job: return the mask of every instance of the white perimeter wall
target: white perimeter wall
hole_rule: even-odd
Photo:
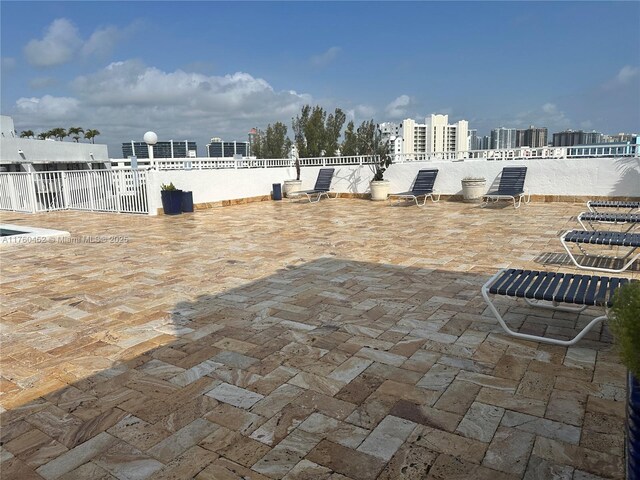
[[[434,190],[446,195],[458,195],[462,192],[461,179],[468,176],[487,178],[487,189],[496,181],[504,166],[528,166],[525,188],[533,195],[590,196],[611,196],[640,197],[640,160],[636,158],[586,158],[582,159],[553,159],[514,161],[419,162],[392,165],[385,174],[385,178],[391,182],[391,193],[409,190],[419,169],[436,167],[439,171]],[[256,168],[252,169],[179,170],[165,171],[149,171],[150,212],[154,214],[161,207],[160,184],[173,182],[178,189],[192,190],[195,204],[267,195],[271,193],[273,183],[281,183],[285,180],[295,178],[295,170],[291,168]],[[332,186],[334,191],[345,193],[367,193],[373,173],[369,166],[336,166]],[[320,167],[302,167],[302,189],[312,189]]]
[[[0,161],[5,162],[19,163],[28,162],[46,162],[83,163],[88,162],[97,163],[110,163],[107,149],[107,145],[99,144],[77,143],[73,141],[58,141],[5,137],[0,140]],[[24,151],[22,155],[18,152],[20,150]],[[93,153],[93,159],[89,156]]]

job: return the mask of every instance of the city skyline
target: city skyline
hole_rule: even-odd
[[[2,2],[2,114],[13,116],[18,131],[77,126],[101,130],[97,142],[108,144],[112,156],[124,141],[141,140],[145,130],[156,130],[161,140],[192,140],[202,147],[213,135],[228,140],[245,140],[250,129],[279,121],[286,123],[291,137],[291,120],[304,104],[319,104],[329,110],[340,106],[356,123],[373,118],[377,123],[412,118],[422,123],[429,113],[448,114],[452,121],[467,120],[470,128],[484,135],[501,126],[510,128],[547,127],[550,133],[570,129],[609,133],[638,132],[640,123],[640,34],[636,26],[640,5],[634,2],[477,3],[230,3],[108,2],[86,4],[79,2]]]

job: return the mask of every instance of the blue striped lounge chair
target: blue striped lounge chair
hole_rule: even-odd
[[[640,257],[640,253],[633,255],[640,245],[640,234],[628,232],[595,231],[579,230],[569,230],[561,236],[560,241],[573,262],[578,268],[606,272],[621,272],[626,270]],[[595,255],[589,254],[584,247],[586,245],[597,245],[605,247],[621,247],[624,249],[628,249],[627,253],[620,257],[615,256]],[[603,258],[608,258],[612,260],[618,260],[623,262],[623,266],[618,268],[603,267],[594,263],[600,263]],[[575,244],[587,259],[578,260],[569,247],[569,244]]]
[[[605,213],[593,212],[583,212],[576,218],[584,230],[597,230],[596,225],[601,224],[626,225],[627,227],[626,232],[631,231],[640,221],[640,213],[633,213],[619,212]]]
[[[621,278],[516,269],[502,269],[489,279],[483,286],[481,291],[485,301],[503,329],[509,334],[517,338],[565,346],[573,345],[585,336],[593,327],[607,318],[607,309],[613,305],[613,295],[616,289],[631,281],[638,281],[625,278]],[[527,304],[538,307],[578,313],[583,311],[588,307],[603,307],[605,311],[604,315],[599,316],[590,321],[573,339],[566,340],[516,332],[509,328],[491,299],[490,295],[499,295],[516,298],[523,298]]]
[[[389,194],[389,200],[393,197],[397,198],[400,200],[414,200],[417,206],[424,206],[428,198],[431,198],[434,203],[440,200],[440,193],[434,193],[434,186],[438,173],[438,169],[422,169],[424,170],[419,170],[411,190],[406,192],[396,193]],[[424,198],[423,202],[419,204],[418,199],[423,196]],[[435,194],[438,198],[433,198]]]
[[[302,190],[287,193],[289,198],[295,198],[305,196],[311,202],[318,202],[322,196],[326,196],[326,198],[331,198],[329,194],[334,193],[334,198],[338,197],[336,192],[331,192],[331,184],[335,168],[321,168],[318,175],[314,188],[311,190]]]
[[[488,205],[489,201],[497,202],[499,200],[512,200],[515,208],[519,208],[523,199],[525,198],[525,192],[524,185],[527,171],[527,167],[504,167],[500,179],[498,189],[494,191],[489,192],[483,196],[483,204],[480,206],[484,207]],[[525,202],[529,204],[530,198],[530,194]]]
[[[608,209],[627,210],[631,212],[640,210],[640,201],[588,201],[587,204],[589,211],[594,212],[598,212],[602,209]]]

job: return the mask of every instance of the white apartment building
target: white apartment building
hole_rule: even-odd
[[[394,133],[402,138],[401,153],[423,153],[465,151],[469,150],[468,123],[465,119],[453,124],[448,124],[448,115],[441,115],[433,114],[422,124],[418,123],[412,119],[405,119],[398,125],[387,123],[381,124],[381,131],[391,137]]]
[[[422,153],[426,152],[426,124],[421,124],[417,123],[412,119],[405,119],[400,123],[399,134],[403,138],[402,153]]]
[[[426,153],[464,151],[468,150],[468,123],[465,119],[453,124],[448,124],[448,115],[432,114],[427,124],[427,140]]]

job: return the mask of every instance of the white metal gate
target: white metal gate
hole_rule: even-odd
[[[46,172],[16,173],[0,173],[0,210],[7,210],[25,212],[38,212],[68,209],[75,210],[148,214],[147,175],[146,170],[128,169],[113,170],[54,171]]]

